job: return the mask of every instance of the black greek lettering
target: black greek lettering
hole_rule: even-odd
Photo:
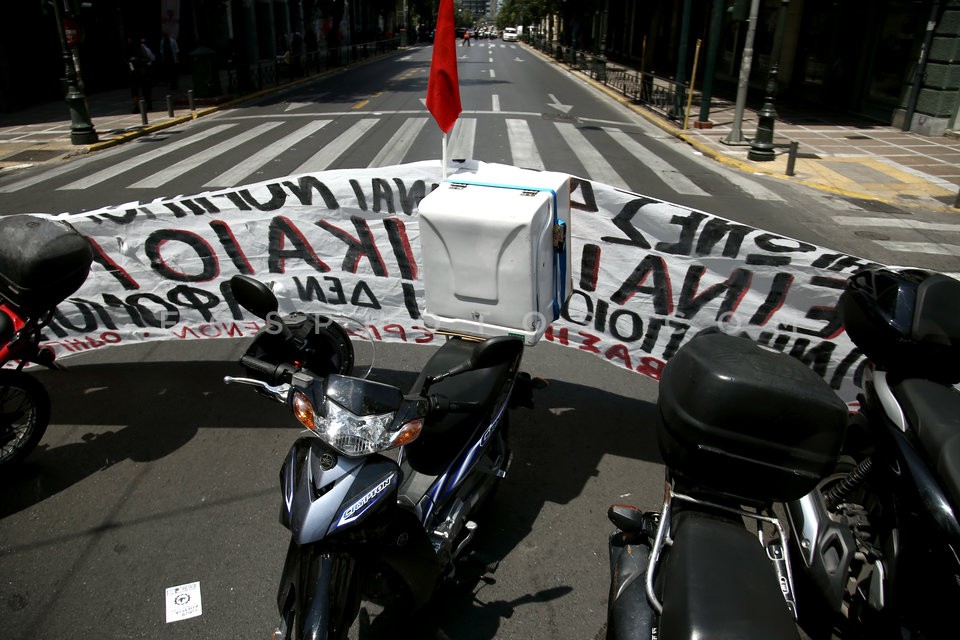
[[[320,196],[323,201],[326,208],[330,210],[335,210],[341,208],[335,197],[328,187],[314,176],[303,176],[298,179],[296,183],[292,181],[286,181],[282,183],[299,201],[301,205],[309,206],[313,205],[313,201],[314,190]]]
[[[207,282],[216,279],[219,275],[219,263],[214,251],[204,238],[190,231],[173,229],[162,229],[152,232],[146,239],[144,246],[145,252],[154,271],[166,279],[178,282]],[[183,243],[194,251],[201,264],[201,272],[197,274],[189,274],[175,269],[163,259],[162,249],[165,244],[173,241]]]
[[[212,293],[204,290],[184,285],[178,285],[169,291],[167,296],[170,301],[181,306],[198,311],[202,316],[205,321],[209,322],[213,320],[213,315],[212,310],[216,308],[220,301],[218,297]]]
[[[693,211],[689,211],[687,215],[674,215],[671,219],[671,224],[680,226],[680,236],[678,241],[674,243],[661,242],[656,245],[656,250],[669,254],[687,256],[691,255],[693,251],[693,246],[696,235],[701,223],[707,218],[706,214]]]
[[[668,268],[663,258],[653,255],[647,255],[643,259],[615,293],[611,297],[611,301],[620,305],[627,303],[635,294],[642,293],[651,295],[654,307],[654,312],[658,315],[671,315],[673,310],[672,289]],[[653,285],[645,285],[645,281],[653,273]]]
[[[283,216],[276,216],[270,221],[268,251],[268,268],[271,273],[285,273],[285,260],[295,258],[302,260],[319,272],[327,272],[331,269],[318,257],[309,243],[292,221]],[[291,249],[284,249],[287,238],[294,247]]]
[[[601,254],[601,249],[598,245],[592,244],[585,244],[581,256],[581,267],[580,288],[586,291],[592,292],[596,290],[599,274],[599,269]]]
[[[352,273],[357,273],[360,259],[365,256],[368,260],[375,275],[383,277],[388,275],[387,268],[368,224],[366,220],[358,216],[351,216],[351,220],[357,232],[359,239],[352,236],[348,233],[325,220],[317,221],[316,225],[326,230],[338,239],[345,243],[348,247],[343,259],[342,270]]]
[[[396,213],[393,197],[393,192],[388,181],[382,178],[374,178],[372,182],[373,198],[373,211],[382,213],[384,203],[388,211],[391,215]]]

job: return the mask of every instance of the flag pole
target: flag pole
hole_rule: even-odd
[[[441,155],[442,159],[442,180],[445,180],[447,176],[448,158],[448,145],[447,147],[448,136],[447,132],[442,132],[442,151]]]

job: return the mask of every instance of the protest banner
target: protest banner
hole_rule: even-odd
[[[252,336],[265,324],[237,306],[226,283],[233,274],[248,274],[271,284],[281,303],[281,314],[298,310],[352,319],[375,340],[434,345],[440,340],[422,322],[423,297],[417,204],[441,182],[441,163],[432,161],[379,168],[338,170],[287,177],[229,189],[114,207],[63,217],[93,242],[95,263],[85,286],[59,306],[43,337],[62,355],[145,340],[197,340]],[[572,176],[570,187],[574,291],[558,320],[548,328],[543,340],[593,354],[615,365],[657,379],[665,363],[687,339],[708,328],[739,334],[804,361],[848,401],[853,400],[865,360],[843,332],[834,306],[847,276],[868,264],[861,259],[699,211]],[[448,180],[508,177],[523,185],[525,169],[468,160]]]

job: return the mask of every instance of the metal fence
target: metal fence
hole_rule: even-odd
[[[636,104],[641,104],[672,120],[682,121],[689,85],[649,73],[610,63],[605,57],[551,42],[541,35],[524,40],[529,44],[575,70],[586,75],[623,95]]]

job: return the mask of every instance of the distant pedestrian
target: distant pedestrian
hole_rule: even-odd
[[[470,40],[470,34],[469,29],[465,29],[464,31],[463,38],[463,46],[469,46],[471,45]]]
[[[147,109],[152,110],[152,80],[153,66],[156,58],[153,52],[146,43],[145,39],[141,38],[136,41],[128,36],[127,41],[127,59],[132,102],[132,113],[139,113],[139,101],[143,100]]]
[[[159,51],[161,72],[164,80],[170,90],[175,90],[178,88],[179,64],[179,48],[175,38],[165,31],[160,41]]]

